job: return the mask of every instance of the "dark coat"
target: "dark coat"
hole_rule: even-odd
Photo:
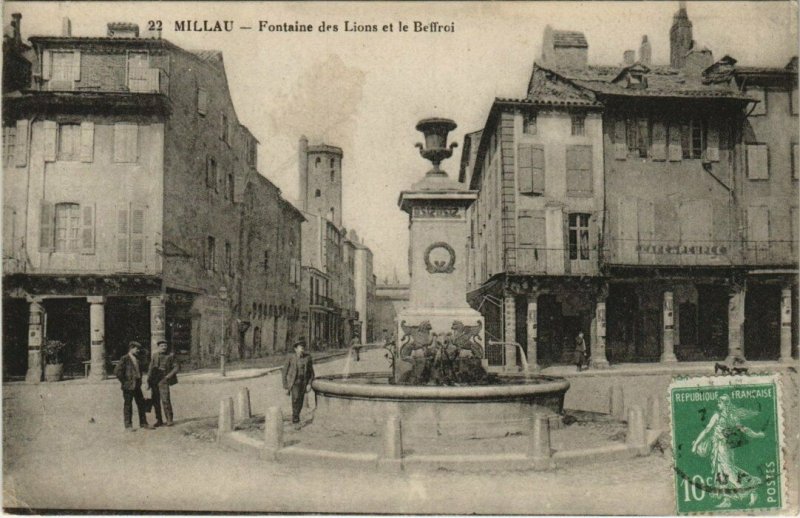
[[[288,359],[283,371],[283,383],[284,389],[290,389],[297,381],[304,386],[312,382],[315,376],[312,359],[310,355],[304,353],[300,358],[295,354],[291,355]]]
[[[122,390],[135,390],[138,383],[141,383],[141,374],[142,364],[140,360],[138,372],[132,360],[128,354],[124,354],[115,368],[114,374],[120,382]]]
[[[177,383],[178,364],[173,354],[165,354],[157,353],[151,360],[148,372],[148,384],[153,385],[166,381],[169,385],[173,385]]]

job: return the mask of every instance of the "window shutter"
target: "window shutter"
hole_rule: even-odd
[[[682,137],[681,126],[678,124],[669,124],[669,136],[668,155],[669,161],[682,161]]]
[[[747,95],[759,101],[755,106],[750,114],[751,115],[763,115],[767,113],[767,105],[766,92],[764,88],[753,88],[746,91]]]
[[[800,111],[798,104],[800,101],[798,98],[798,88],[796,87],[792,89],[791,96],[791,115],[797,115]]]
[[[518,148],[518,155],[519,159],[518,166],[518,175],[519,173],[518,184],[519,192],[522,193],[528,194],[533,192],[533,174],[532,151],[532,146],[528,144],[520,144]]]
[[[621,119],[615,120],[614,129],[614,141],[615,159],[620,160],[625,160],[627,156],[626,129],[625,120]]]
[[[712,123],[707,127],[706,144],[706,160],[712,162],[717,162],[720,160],[719,155],[719,144],[720,142],[719,127],[716,123]]]
[[[55,161],[56,157],[57,127],[56,121],[44,121],[43,125],[44,131],[44,161],[49,162]]]
[[[160,79],[160,69],[156,68],[146,68],[148,92],[156,92],[156,93],[160,91],[160,87],[159,83]]]
[[[769,247],[769,211],[767,207],[761,206],[755,206],[747,208],[747,233],[748,249],[766,251]]]
[[[29,120],[19,120],[16,125],[15,144],[15,162],[17,167],[23,167],[27,165],[28,145],[28,138]]]
[[[130,258],[131,266],[135,268],[143,268],[145,263],[145,207],[137,205],[132,205],[130,215]]]
[[[81,254],[95,254],[95,208],[94,204],[85,204],[81,206]]]
[[[92,162],[93,158],[94,122],[81,122],[81,141],[80,156],[82,162]]]
[[[654,121],[652,125],[652,142],[651,153],[653,160],[661,161],[665,161],[667,157],[667,132],[665,123],[660,121]]]
[[[197,95],[197,102],[198,104],[197,109],[198,113],[202,115],[206,115],[207,111],[208,101],[208,95],[207,91],[203,88],[198,88]]]
[[[81,52],[75,49],[72,53],[73,58],[72,71],[72,80],[79,81],[81,77]]]
[[[566,153],[567,192],[570,194],[585,195],[593,193],[592,179],[591,158],[592,149],[591,146],[568,146]]]
[[[792,163],[793,179],[800,179],[800,155],[798,143],[791,143],[792,157]]]
[[[39,247],[41,252],[52,252],[54,249],[54,226],[55,222],[54,209],[54,205],[48,201],[42,200],[41,202],[40,217],[40,240]]]
[[[42,56],[42,80],[48,80],[51,78],[52,60],[52,53],[48,50],[44,50]]]
[[[114,126],[114,162],[136,162],[138,158],[138,125],[130,123],[116,123]]]
[[[126,205],[117,208],[116,244],[116,262],[118,267],[127,270],[129,266],[129,207]]]
[[[545,190],[545,163],[544,148],[541,146],[534,146],[532,149],[531,159],[532,171],[532,192],[538,194],[543,194]]]
[[[747,175],[749,179],[769,179],[768,162],[768,153],[767,146],[763,144],[752,144],[747,146]]]

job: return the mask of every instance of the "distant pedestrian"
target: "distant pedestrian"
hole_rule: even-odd
[[[115,375],[120,382],[124,400],[123,410],[124,418],[124,424],[126,431],[134,431],[132,424],[132,401],[136,402],[139,419],[140,428],[147,429],[153,429],[147,424],[145,402],[141,389],[142,383],[142,377],[139,358],[137,357],[141,348],[141,344],[131,340],[128,347],[128,353],[121,357],[115,369]]]
[[[310,389],[310,385],[315,376],[313,366],[312,357],[305,353],[305,339],[300,339],[293,345],[295,353],[289,357],[283,371],[283,387],[287,390],[287,394],[291,396],[292,408],[292,423],[297,424],[300,422],[300,413],[304,403],[306,391]]]
[[[148,374],[148,384],[150,388],[156,417],[156,427],[165,425],[168,426],[173,426],[173,410],[171,402],[170,386],[177,383],[177,374],[179,366],[173,354],[169,352],[168,342],[164,341],[158,341],[156,354],[152,357]],[[166,420],[166,424],[162,417],[162,405]]]
[[[354,352],[356,361],[360,361],[360,350],[362,346],[360,339],[356,334],[352,339],[350,345],[351,350]]]
[[[587,353],[586,344],[584,338],[583,332],[581,330],[578,334],[575,340],[575,360],[577,367],[578,372],[581,371],[586,361],[586,351]]]

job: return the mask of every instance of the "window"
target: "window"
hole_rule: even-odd
[[[681,142],[683,157],[685,159],[697,159],[702,158],[703,150],[705,146],[705,141],[704,126],[703,122],[697,119],[690,119],[683,123],[681,134],[682,142]]]
[[[205,268],[208,271],[216,271],[216,262],[215,253],[216,251],[215,238],[211,236],[208,236],[206,242],[206,252],[205,257],[206,261]]]
[[[769,171],[768,148],[766,144],[747,144],[747,178],[753,180],[769,179]]]
[[[58,252],[78,252],[80,225],[80,205],[73,203],[60,203],[55,206],[55,250]]]
[[[321,162],[321,158],[319,157],[317,157],[315,161],[315,166],[318,167],[320,166]]]
[[[756,115],[767,115],[767,98],[765,89],[756,87],[757,88],[748,88],[745,93],[750,97],[759,101],[753,108],[750,114],[751,116]]]
[[[800,111],[798,104],[800,101],[798,98],[798,88],[794,87],[791,92],[790,96],[791,112],[792,115],[797,115]]]
[[[197,94],[197,111],[199,115],[206,116],[208,109],[208,91],[201,87],[198,87]]]
[[[114,162],[127,162],[129,163],[138,161],[138,125],[134,123],[116,123],[114,126]]]
[[[15,155],[16,133],[16,126],[4,126],[3,129],[3,165],[6,166],[12,163]]]
[[[222,121],[222,130],[221,137],[223,141],[223,142],[230,143],[229,138],[229,130],[228,119],[226,115],[222,113],[221,117]]]
[[[336,171],[332,170],[330,172],[330,180],[331,182],[335,182],[335,172]]]
[[[747,208],[747,230],[748,250],[758,250],[765,251],[769,249],[770,232],[769,231],[769,211],[768,207],[760,206],[752,206]]]
[[[80,53],[71,51],[54,51],[56,52],[45,51],[43,67],[43,78],[49,81],[48,85],[50,90],[73,90],[75,81],[80,79]]]
[[[247,161],[248,165],[255,166],[257,159],[257,144],[254,139],[250,138],[248,141],[248,150]]]
[[[518,188],[520,193],[525,194],[540,194],[544,193],[545,185],[545,166],[544,147],[536,145],[520,144],[518,148],[518,156],[519,160],[518,165]]]
[[[800,179],[800,153],[798,143],[791,143],[792,159],[792,176],[794,180]]]
[[[265,250],[264,253],[263,268],[266,273],[269,269],[269,250]]]
[[[79,124],[58,124],[58,159],[68,161],[78,160],[80,157],[80,146],[81,128]]]
[[[585,124],[586,114],[572,114],[571,119],[571,134],[574,136],[581,136],[585,135]]]
[[[225,246],[225,268],[229,276],[234,277],[234,267],[232,257],[232,247],[230,243],[226,241]]]
[[[158,69],[151,69],[149,65],[149,54],[145,51],[129,51],[127,56],[128,76],[128,89],[132,92],[149,92],[158,91]]]
[[[208,157],[206,165],[206,186],[209,188],[213,188],[216,192],[217,188],[217,170],[216,161],[212,157]]]
[[[649,145],[649,120],[644,118],[638,119],[629,119],[626,121],[627,129],[627,140],[628,154],[636,157],[647,158]]]
[[[569,215],[569,256],[570,260],[589,260],[589,214],[574,213]]]
[[[569,146],[566,151],[566,167],[567,195],[582,196],[591,195],[593,191],[592,160],[592,146]]]
[[[331,168],[335,167],[335,160],[336,159],[332,158],[330,160],[330,166]]]
[[[315,192],[315,197],[318,198],[321,196],[321,192],[320,189],[316,189]]]
[[[536,126],[537,118],[537,114],[534,112],[523,114],[523,133],[530,135],[535,135],[537,131],[537,124]]]
[[[226,198],[230,199],[233,203],[234,200],[235,190],[234,176],[232,173],[227,175],[227,191]]]

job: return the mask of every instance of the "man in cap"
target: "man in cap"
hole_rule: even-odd
[[[130,341],[128,348],[128,353],[122,356],[115,369],[115,375],[120,382],[124,400],[123,412],[124,414],[124,424],[126,431],[134,431],[132,424],[132,401],[135,400],[139,418],[140,428],[145,429],[151,429],[146,420],[146,414],[145,401],[141,390],[142,382],[142,375],[139,360],[137,357],[141,348],[141,343],[134,341]]]
[[[166,420],[166,426],[173,426],[173,411],[171,403],[170,390],[170,386],[177,383],[177,374],[179,367],[177,362],[173,354],[168,353],[168,343],[162,340],[157,343],[157,351],[151,360],[148,375],[148,383],[150,388],[157,421],[155,426],[158,427],[165,424],[162,418],[162,405]]]
[[[291,396],[292,406],[292,423],[299,424],[300,420],[300,413],[304,403],[306,391],[310,388],[310,385],[315,376],[313,366],[312,357],[305,353],[305,340],[302,338],[293,344],[295,353],[289,357],[283,371],[283,385],[287,392]]]

